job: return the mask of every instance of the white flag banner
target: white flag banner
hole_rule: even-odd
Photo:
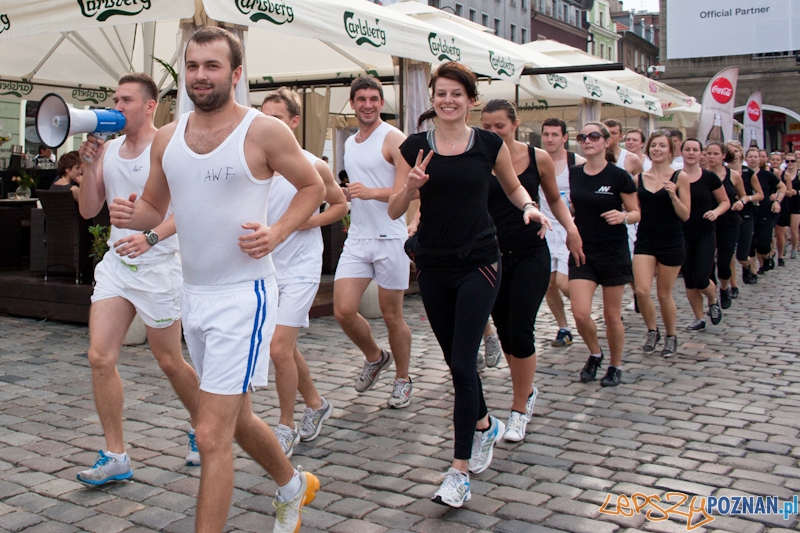
[[[737,80],[739,67],[727,67],[715,75],[707,86],[702,99],[702,109],[698,128],[697,137],[701,142],[707,143],[714,140],[725,142],[733,139],[733,113]]]
[[[756,146],[762,150],[764,146],[762,100],[762,93],[759,90],[751,95],[746,104],[744,115],[744,147]]]

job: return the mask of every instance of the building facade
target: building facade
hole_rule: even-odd
[[[531,33],[531,40],[551,39],[582,50],[586,50],[589,39],[589,33],[587,29],[586,12],[581,10],[579,2],[570,0],[531,0],[531,19],[530,23]]]
[[[618,61],[623,63],[625,67],[646,76],[648,68],[658,64],[659,59],[658,36],[658,14],[642,12],[638,13],[632,10],[628,11],[624,10],[623,2],[619,0],[611,0],[610,6],[612,19],[616,25],[616,30],[620,37],[618,44]]]
[[[616,25],[611,16],[611,10],[608,0],[595,0],[592,9],[586,12],[590,41],[585,49],[591,54],[604,59],[614,62],[618,61],[617,55],[618,42],[621,37],[616,31]]]
[[[530,0],[427,0],[430,6],[450,12],[491,29],[498,36],[519,44],[523,44],[531,40],[530,21]]]

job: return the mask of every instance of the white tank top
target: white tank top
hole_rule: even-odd
[[[237,127],[218,147],[208,154],[197,154],[188,147],[185,140],[185,129],[191,112],[182,115],[163,156],[162,165],[170,188],[178,233],[180,237],[184,282],[198,286],[216,286],[272,278],[275,273],[270,256],[255,260],[241,250],[238,244],[238,236],[251,234],[252,230],[244,230],[241,225],[250,221],[266,225],[268,198],[272,179],[256,180],[245,162],[244,141],[251,122],[261,113],[251,108]]]
[[[322,268],[322,256],[324,247],[320,226],[307,230],[292,232],[287,239],[276,248],[271,254],[275,270],[275,277],[278,282],[293,281],[302,281],[319,282]],[[268,224],[273,225],[281,218],[288,208],[297,191],[295,187],[281,175],[276,173],[273,177],[268,204]],[[304,154],[313,166],[320,159],[304,149]]]
[[[350,183],[361,183],[370,188],[390,188],[394,186],[395,167],[386,160],[382,153],[383,142],[388,133],[397,129],[384,122],[362,143],[357,143],[354,136],[349,137],[345,143],[344,164]],[[393,221],[388,214],[388,202],[373,200],[351,199],[351,222],[347,238],[364,239],[407,238],[407,228],[403,216]]]
[[[624,149],[620,149],[620,153],[615,164],[618,167],[624,170],[626,170],[625,165],[624,167],[625,160],[629,153],[628,151]]]
[[[560,174],[556,176],[556,181],[559,192],[562,198],[566,197],[566,201],[570,201],[569,176],[569,166],[566,162],[563,170]],[[547,201],[542,188],[540,186],[539,189],[540,211],[551,220],[552,226],[562,226],[555,217]]]
[[[105,187],[106,201],[109,206],[113,203],[114,198],[121,198],[128,199],[131,193],[136,193],[140,198],[150,173],[150,145],[139,156],[133,159],[124,159],[118,154],[126,137],[124,136],[108,142],[103,159],[103,179]],[[123,229],[112,226],[110,236],[108,241],[109,253],[129,265],[150,264],[160,262],[178,252],[178,240],[176,234],[161,240],[147,252],[135,258],[126,257],[122,258],[116,252],[112,245],[118,240],[142,232],[135,230]],[[168,218],[171,214],[171,209],[167,213]]]

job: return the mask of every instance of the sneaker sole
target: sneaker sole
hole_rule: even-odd
[[[506,432],[503,437],[503,440],[509,442],[520,442],[524,440],[525,435],[518,436],[516,435],[509,436],[510,431],[506,431]]]
[[[393,360],[393,355],[390,354],[390,356],[385,364],[380,367],[371,383],[365,388],[361,390],[354,386],[355,390],[360,393],[366,392],[372,389],[377,382],[380,375],[385,369],[392,364]]]
[[[432,502],[440,505],[447,506],[453,508],[462,508],[463,504],[471,500],[471,493],[468,493],[464,499],[464,500],[458,502],[454,502],[450,503],[443,500],[440,495],[435,495],[431,500]]]
[[[551,341],[551,346],[554,347],[563,347],[571,345],[574,341],[564,340],[563,342],[553,341]]]
[[[113,482],[124,481],[132,478],[133,474],[132,470],[125,473],[109,477],[99,481],[93,480],[86,480],[82,479],[79,475],[76,475],[76,479],[81,482],[89,485],[98,486]]]
[[[497,421],[497,426],[498,424],[497,433],[498,437],[491,446],[486,463],[480,467],[476,469],[468,468],[469,472],[475,474],[479,474],[488,469],[491,464],[493,457],[493,451],[495,446],[501,439],[500,435],[504,435],[506,427],[504,423],[498,420]]]
[[[322,423],[329,419],[333,412],[333,407],[329,402],[329,408],[323,415],[318,426],[313,434],[307,437],[300,436],[300,440],[303,442],[307,442],[312,441],[318,437],[321,431],[322,427]]]
[[[320,483],[317,477],[310,473],[306,472],[299,473],[306,476],[306,481],[307,487],[303,498],[299,506],[298,521],[293,533],[297,533],[300,531],[302,523],[302,508],[307,505],[313,502],[320,487]]]
[[[196,461],[192,460],[186,460],[185,462],[186,466],[201,466],[201,461],[199,460]]]
[[[405,408],[409,406],[411,402],[411,398],[409,395],[409,397],[405,402],[398,404],[387,403],[388,407],[391,409],[400,409]]]

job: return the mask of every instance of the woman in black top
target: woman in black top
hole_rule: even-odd
[[[755,241],[755,246],[760,266],[757,274],[763,274],[774,266],[773,262],[770,257],[772,249],[773,234],[776,221],[781,209],[781,203],[784,197],[786,188],[784,184],[772,170],[762,169],[757,174],[765,199],[759,203],[755,216],[755,227],[754,231]]]
[[[786,156],[785,161],[787,166],[783,175],[783,179],[786,186],[786,195],[789,199],[788,204],[790,216],[791,254],[791,259],[796,259],[798,246],[800,239],[800,172],[798,172],[797,159],[795,153],[789,152]]]
[[[483,472],[490,464],[494,445],[504,435],[504,424],[488,414],[477,370],[477,354],[482,334],[500,286],[500,257],[494,226],[488,211],[489,184],[497,180],[526,223],[541,223],[540,238],[550,226],[549,220],[540,213],[515,174],[509,150],[495,133],[467,127],[466,119],[477,98],[477,78],[469,69],[455,62],[441,64],[430,80],[433,108],[422,115],[419,122],[437,118],[437,129],[412,135],[400,146],[403,158],[398,165],[394,189],[389,201],[388,212],[394,219],[403,216],[413,198],[419,193],[421,214],[417,235],[418,244],[415,257],[419,287],[428,318],[451,371],[455,392],[454,426],[455,447],[453,464],[432,501],[458,508],[470,498],[468,472]]]
[[[621,318],[621,306],[625,284],[633,281],[630,252],[626,225],[639,222],[639,210],[635,186],[630,175],[613,164],[615,156],[609,149],[609,131],[601,122],[587,122],[576,139],[581,144],[586,163],[571,167],[569,173],[570,195],[575,214],[575,222],[580,234],[586,259],[583,265],[577,263],[572,255],[569,259],[569,287],[572,310],[578,331],[591,353],[580,375],[581,382],[594,381],[603,356],[597,335],[597,326],[591,315],[592,299],[598,285],[603,287],[603,311],[611,360],[606,374],[601,381],[602,386],[617,386],[620,381],[625,332]]]
[[[755,241],[755,223],[760,202],[764,202],[764,195],[758,175],[760,160],[760,150],[756,147],[749,147],[745,156],[747,166],[742,168],[742,173],[745,190],[747,196],[740,200],[745,204],[742,213],[743,224],[740,233],[740,237],[737,250],[737,259],[742,267],[742,277],[745,284],[757,284],[757,267]],[[750,238],[745,241],[745,234],[749,228]]]
[[[49,190],[68,190],[72,192],[75,202],[79,201],[80,185],[82,179],[81,160],[77,151],[65,153],[58,162],[58,179],[53,182]]]
[[[780,204],[781,209],[776,217],[774,236],[775,240],[775,244],[772,256],[776,257],[778,266],[785,266],[784,258],[784,252],[787,242],[787,230],[790,226],[791,219],[789,201],[788,196],[785,191]],[[783,176],[785,171],[780,168],[784,162],[784,155],[780,152],[773,152],[770,156],[770,166],[772,170],[785,186],[787,191],[791,188],[791,184],[784,182]],[[774,259],[772,259],[773,263],[769,263],[774,267]]]
[[[671,293],[685,256],[682,223],[690,217],[690,187],[686,173],[672,170],[670,165],[674,157],[674,147],[669,133],[664,130],[658,130],[651,135],[646,144],[645,152],[652,162],[652,167],[634,179],[637,185],[641,217],[638,227],[633,260],[634,283],[640,312],[649,331],[642,349],[648,353],[652,353],[661,337],[657,327],[656,312],[651,296],[652,282],[657,275],[657,294],[665,327],[666,337],[662,355],[671,356],[677,354],[676,320],[678,312]]]
[[[723,316],[716,295],[716,286],[711,280],[715,251],[715,220],[730,208],[730,203],[720,180],[716,175],[706,170],[702,170],[698,165],[702,147],[698,139],[687,139],[683,145],[684,171],[689,179],[691,192],[691,211],[689,219],[683,225],[686,255],[682,271],[687,298],[692,308],[695,319],[686,329],[692,331],[704,329],[706,325],[703,315],[703,295],[708,301],[708,313],[713,324],[718,324]]]
[[[524,224],[518,208],[511,203],[497,180],[492,180],[489,191],[489,212],[494,220],[502,259],[502,274],[499,292],[492,311],[492,315],[510,371],[513,390],[513,400],[504,439],[513,442],[523,441],[527,424],[532,417],[534,405],[538,392],[533,383],[537,361],[534,333],[536,316],[549,284],[550,272],[550,256],[546,240],[539,237],[540,225],[536,223]],[[580,237],[565,203],[561,199],[555,177],[554,164],[547,152],[515,140],[515,134],[519,121],[515,105],[506,99],[493,99],[486,103],[481,115],[482,129],[497,133],[509,149],[514,170],[523,186],[533,198],[537,200],[540,185],[556,218],[567,231],[567,246],[574,250],[581,249]]]
[[[720,304],[722,309],[727,309],[731,306],[732,300],[729,286],[732,275],[732,264],[734,252],[737,244],[739,231],[742,220],[740,213],[744,204],[738,202],[738,198],[744,198],[746,194],[740,174],[734,170],[724,166],[722,162],[730,162],[733,156],[721,141],[711,141],[706,146],[705,152],[709,171],[715,174],[721,181],[730,204],[731,208],[716,219],[715,226],[717,257],[717,275],[720,287],[719,296]]]
[[[739,173],[741,177],[745,196],[738,198],[737,202],[741,204],[740,217],[742,221],[739,227],[739,234],[736,246],[736,259],[742,267],[742,281],[749,284],[749,250],[751,246],[754,226],[753,215],[753,201],[757,202],[762,196],[760,186],[754,172],[747,166],[743,166],[744,152],[742,145],[737,141],[727,141],[726,147],[731,157],[727,167]],[[730,295],[731,299],[737,299],[739,295],[736,272],[732,265],[730,283]],[[756,147],[755,152],[756,161],[758,151]]]

